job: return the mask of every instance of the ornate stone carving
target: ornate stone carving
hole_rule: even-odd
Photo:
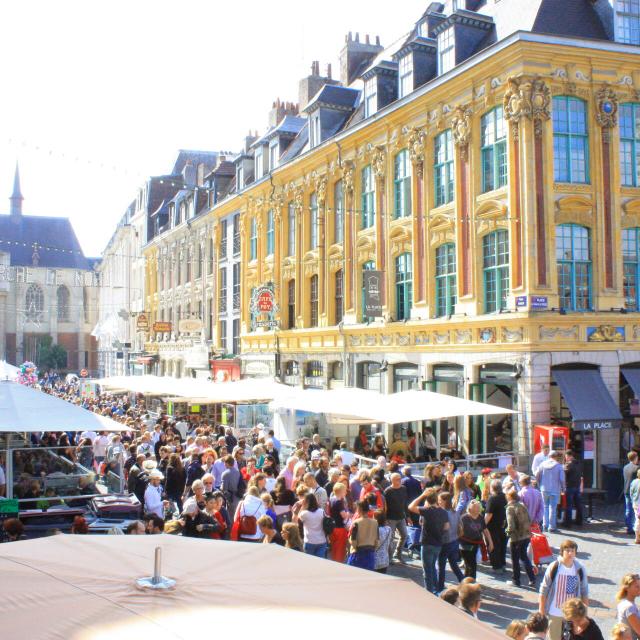
[[[326,200],[327,179],[324,175],[322,176],[318,176],[315,181],[315,187],[317,199],[320,206],[323,206]]]
[[[587,342],[625,342],[625,332],[624,327],[618,327],[611,325],[600,325],[597,327],[589,327],[587,330]]]
[[[471,134],[471,124],[472,110],[467,106],[459,106],[455,108],[452,120],[452,132],[454,143],[460,150],[461,156],[463,160],[467,160],[468,156],[468,150]]]
[[[454,336],[454,340],[456,344],[470,344],[472,340],[472,329],[465,329],[463,330],[456,330]]]
[[[443,332],[434,332],[433,334],[434,344],[442,345],[450,343],[450,335],[448,331]]]
[[[419,176],[422,178],[424,169],[424,146],[425,134],[423,130],[414,128],[409,130],[407,138],[407,144],[411,161],[416,167]]]
[[[577,340],[579,336],[579,328],[577,324],[570,327],[540,327],[539,329],[540,339],[548,341],[563,339]]]
[[[348,161],[343,164],[342,172],[343,190],[345,195],[347,194],[352,195],[354,188],[354,183],[355,169],[353,161]]]
[[[294,196],[293,200],[294,208],[299,212],[303,210],[304,204],[304,191],[302,187],[296,187],[294,192]]]
[[[361,337],[358,335],[351,335],[350,334],[349,339],[350,346],[354,347],[358,347],[361,346],[362,340],[361,342]]]
[[[425,345],[429,344],[430,340],[429,338],[429,334],[423,331],[418,331],[414,336],[414,343],[417,345]]]
[[[378,345],[377,344],[377,336],[374,334],[366,334],[364,338],[364,342],[365,346],[369,346],[369,347]]]
[[[479,330],[479,334],[478,335],[480,343],[485,344],[496,343],[496,330],[492,327],[488,328],[484,328]]]
[[[396,338],[396,345],[401,346],[408,346],[410,343],[410,334],[395,334]]]
[[[391,335],[382,335],[380,340],[382,346],[391,346],[392,342],[393,342],[392,337]]]
[[[386,166],[386,152],[383,146],[374,146],[371,157],[371,163],[374,174],[377,178],[384,178],[385,174]]]
[[[512,123],[514,133],[517,139],[519,121],[525,117],[533,121],[535,134],[539,137],[542,133],[542,123],[550,118],[551,93],[549,88],[540,77],[532,78],[524,76],[522,77],[511,77],[508,82],[509,87],[505,95],[503,104],[506,119]]]
[[[523,328],[519,328],[513,329],[506,327],[502,327],[502,342],[513,343],[522,342],[523,338],[524,332]]]
[[[596,120],[603,130],[603,135],[609,135],[607,130],[617,126],[618,100],[617,94],[608,86],[604,85],[596,94]]]

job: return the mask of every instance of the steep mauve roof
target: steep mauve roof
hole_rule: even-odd
[[[69,219],[61,217],[27,216],[23,215],[17,216],[0,215],[0,250],[10,253],[10,265],[15,266],[35,266],[53,268],[91,269],[91,265],[83,253]],[[34,260],[34,245],[38,245],[36,262]]]
[[[590,0],[564,0],[560,3],[556,0],[543,0],[532,28],[532,32],[560,35],[564,35],[585,38],[608,39],[603,25]]]

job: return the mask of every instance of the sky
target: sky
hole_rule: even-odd
[[[212,0],[113,0],[99,3],[95,0],[22,0],[0,3],[0,58],[2,62],[3,99],[0,103],[0,213],[8,213],[16,160],[19,164],[25,214],[69,216],[86,256],[100,256],[124,211],[147,176],[170,172],[179,149],[238,151],[249,130],[265,131],[270,107],[275,98],[297,102],[299,80],[310,73],[311,61],[319,59],[321,71],[331,62],[334,78],[339,77],[338,55],[348,31],[379,36],[386,47],[408,31],[430,3],[422,0],[324,0],[317,2],[238,0],[229,3]]]

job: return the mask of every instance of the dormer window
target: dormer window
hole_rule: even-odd
[[[414,87],[413,74],[413,55],[409,54],[399,59],[399,98],[402,98],[412,92]]]
[[[236,190],[239,191],[244,187],[244,170],[243,165],[241,160],[236,167]]]
[[[446,73],[455,67],[455,46],[454,27],[449,27],[440,33],[437,38],[438,46],[438,71],[439,75]]]
[[[417,33],[420,37],[427,38],[429,37],[429,27],[428,22],[427,20],[423,20],[423,21],[419,23],[417,31]]]
[[[263,151],[261,147],[257,147],[255,155],[255,172],[256,180],[262,177],[264,173]]]
[[[274,143],[273,142],[269,148],[269,170],[272,171],[278,166],[279,156],[279,144],[277,138]]]
[[[376,113],[377,109],[377,78],[375,75],[365,81],[365,119]]]
[[[632,44],[636,45],[640,44],[640,0],[616,0],[616,40],[623,43]]]
[[[313,148],[320,144],[321,140],[321,136],[320,115],[318,111],[313,115],[311,116],[310,121],[309,129],[310,143],[311,148]]]

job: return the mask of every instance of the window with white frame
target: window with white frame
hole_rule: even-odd
[[[374,76],[365,81],[365,119],[376,113],[377,109],[377,77]]]
[[[262,177],[264,172],[263,151],[262,147],[259,147],[255,153],[255,174],[257,180]]]
[[[454,28],[450,26],[449,28],[440,33],[437,38],[438,50],[438,73],[443,74],[451,70],[455,65],[455,45]]]
[[[279,156],[279,145],[277,140],[271,144],[269,148],[269,170],[272,171],[278,166]]]
[[[311,148],[313,148],[321,143],[321,135],[320,116],[319,111],[315,111],[317,112],[311,117],[310,122],[310,144]]]
[[[294,256],[296,252],[296,215],[294,203],[291,201],[288,205],[288,239],[287,243],[288,247],[288,256]]]
[[[623,43],[636,45],[640,44],[640,0],[616,0],[616,40]]]
[[[410,53],[399,59],[399,97],[401,98],[412,92],[414,87],[413,74],[413,54]]]

